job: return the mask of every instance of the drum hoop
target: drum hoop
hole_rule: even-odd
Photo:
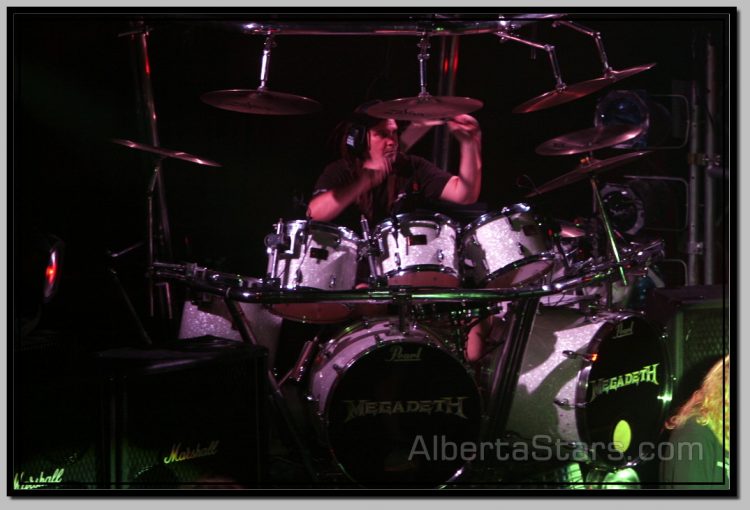
[[[346,227],[324,222],[308,220],[291,220],[284,223],[284,229],[287,230],[287,225],[300,225],[303,229],[307,224],[311,229],[337,235],[341,238],[349,240],[359,244],[361,240],[354,231]]]
[[[549,252],[542,252],[513,262],[494,271],[485,277],[480,281],[479,285],[483,287],[492,280],[504,274],[527,265],[531,263],[543,261],[552,261],[555,257],[555,253],[547,251]],[[519,282],[518,285],[525,283],[532,279],[532,277],[522,282]]]
[[[519,203],[504,207],[498,211],[494,211],[483,214],[465,227],[463,232],[467,233],[493,221],[501,217],[507,217],[513,214],[524,213],[533,214],[531,207],[524,203]]]
[[[335,370],[336,376],[332,382],[328,392],[328,398],[324,408],[320,417],[326,427],[329,425],[329,410],[331,403],[331,397],[335,392],[342,378],[342,374],[346,372],[352,365],[365,356],[378,349],[390,343],[397,343],[399,340],[385,340],[381,343],[376,343],[358,352],[349,360],[345,364],[340,372]],[[425,345],[434,347],[439,350],[446,353],[463,365],[455,355],[441,345],[439,338],[434,332],[420,324],[416,324],[424,335],[419,337]],[[336,340],[333,345],[340,343],[341,337],[365,329],[357,326],[364,326],[364,322],[360,321],[342,330],[341,335],[337,335]],[[391,323],[394,318],[383,318],[383,320],[374,321],[373,325],[385,322]],[[326,429],[325,433],[326,439],[329,445],[328,431]],[[359,336],[351,341],[357,341],[365,336]],[[335,348],[331,354],[331,360],[336,354]],[[350,333],[344,333],[349,329]]]
[[[331,439],[330,431],[329,410],[333,401],[332,396],[336,391],[342,379],[342,375],[356,362],[368,354],[390,343],[397,343],[396,339],[373,345],[361,351],[345,364],[342,371],[335,371],[336,375],[329,388],[324,410],[319,409],[320,429],[324,441],[328,448],[333,459],[343,473],[355,483],[360,483],[354,476],[350,475],[344,464],[340,461]],[[430,328],[417,324],[425,335],[420,337],[427,348],[431,347],[440,352],[447,355],[465,369],[466,375],[471,382],[479,407],[479,415],[480,421],[476,424],[481,435],[481,420],[485,412],[481,390],[471,376],[465,363],[457,356],[444,346],[439,340],[439,336],[434,334]],[[447,481],[439,483],[441,487],[453,482],[463,475],[469,463],[468,461],[458,468]]]
[[[434,264],[419,264],[421,265],[416,265],[405,268],[394,269],[385,273],[385,276],[389,278],[393,277],[406,275],[411,273],[426,272],[436,272],[449,274],[459,277],[458,272],[453,268],[446,266]]]
[[[667,376],[664,381],[666,393],[672,393],[671,369],[666,348],[662,340],[662,336],[658,334],[658,328],[642,316],[636,312],[620,311],[622,312],[609,312],[602,316],[603,323],[592,338],[587,347],[587,354],[597,354],[605,336],[612,332],[615,327],[616,323],[631,318],[641,318],[651,329],[658,341],[658,348],[662,357]],[[589,383],[590,373],[594,364],[588,364],[579,373],[574,397],[576,403],[585,401]],[[578,435],[585,444],[591,444],[591,440],[587,432],[588,428],[586,408],[577,408],[575,412]],[[664,421],[669,402],[662,400],[660,408],[660,422]],[[630,465],[638,465],[645,459],[637,458],[630,460],[622,459]]]
[[[438,213],[404,213],[396,216],[396,221],[399,223],[408,223],[414,221],[430,221],[436,223],[442,226],[447,225],[453,227],[459,234],[461,230],[460,224],[444,214]],[[393,228],[394,222],[392,218],[386,218],[377,225],[375,232],[378,233],[389,228]]]

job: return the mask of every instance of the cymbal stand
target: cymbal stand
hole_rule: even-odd
[[[376,260],[375,255],[378,251],[378,248],[375,240],[371,237],[368,220],[364,214],[360,217],[360,223],[363,235],[365,250],[365,254],[367,258],[370,271],[370,286],[378,288],[387,286],[387,281],[379,267]]]
[[[431,95],[427,92],[426,77],[427,72],[426,68],[427,62],[431,54],[427,53],[430,47],[429,41],[426,33],[423,33],[418,44],[420,51],[417,56],[419,64],[420,90],[418,97],[427,99]]]
[[[627,286],[628,284],[624,269],[621,264],[621,259],[612,228],[601,197],[598,187],[598,179],[593,175],[590,179],[594,196],[596,200],[598,210],[602,219],[613,256],[618,266],[621,280],[624,286]]]
[[[555,88],[557,92],[561,92],[567,88],[566,84],[562,79],[558,61],[556,55],[555,45],[542,44],[527,40],[504,31],[495,33],[502,41],[509,40],[523,44],[546,52],[549,58],[555,79]]]
[[[277,221],[275,234],[266,236],[264,243],[271,251],[271,259],[269,272],[267,273],[265,278],[262,279],[262,284],[267,287],[280,287],[280,279],[277,274],[277,265],[279,248],[284,245],[284,236],[283,232],[284,226],[283,218],[279,218],[278,223]]]
[[[273,49],[276,45],[273,34],[269,34],[266,38],[264,43],[260,74],[260,84],[257,90],[259,92],[263,92],[266,88],[271,57],[272,47]]]
[[[607,56],[605,51],[600,32],[588,28],[577,23],[565,20],[555,20],[552,24],[553,29],[559,26],[565,26],[593,38],[595,42],[602,65],[604,78],[611,76],[616,73],[609,65]]]
[[[142,113],[146,123],[146,129],[149,135],[151,144],[156,148],[160,145],[156,121],[157,117],[151,79],[148,46],[148,37],[151,30],[143,21],[139,20],[131,23],[133,29],[118,36],[130,36],[135,48],[135,71]],[[156,193],[158,201],[158,211],[159,245],[160,255],[168,260],[172,260],[171,237],[167,209],[164,183],[161,171],[162,158],[157,159],[147,191],[148,210],[147,215],[147,236],[148,254],[147,267],[151,268],[153,264],[156,250],[155,241],[156,237],[155,228],[153,198]],[[169,282],[159,282],[159,288],[163,291],[159,296],[163,298],[161,311],[166,313],[168,319],[173,320],[173,308]],[[155,286],[153,279],[149,277],[148,286],[148,309],[150,318],[156,317]]]
[[[164,157],[157,157],[154,166],[151,178],[148,184],[146,193],[147,199],[147,267],[151,269],[155,260],[155,235],[154,208],[154,195],[157,185],[160,181],[161,168]],[[150,317],[155,317],[155,312],[154,283],[153,278],[149,278],[148,282],[149,288],[149,311]],[[166,299],[166,307],[168,319],[172,319],[171,298],[170,288],[167,284],[164,288]]]

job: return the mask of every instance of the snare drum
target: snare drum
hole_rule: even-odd
[[[359,238],[349,229],[331,224],[301,220],[284,222],[282,247],[277,248],[275,274],[280,281],[282,288],[289,289],[350,290],[355,286],[358,255]],[[351,306],[343,303],[288,303],[272,305],[272,311],[283,318],[312,323],[334,323],[347,319],[351,312]],[[268,247],[268,274],[272,274],[273,256],[274,247]]]
[[[506,432],[548,449],[538,451],[553,455],[545,460],[584,461],[608,467],[620,467],[637,462],[655,446],[659,438],[672,390],[672,380],[665,347],[658,331],[640,315],[631,313],[603,313],[593,318],[570,308],[542,308],[534,321],[520,367],[520,375],[509,413]],[[555,458],[567,454],[567,459]]]
[[[551,270],[553,265],[554,255],[550,248],[549,238],[539,224],[529,206],[525,204],[515,204],[500,211],[483,215],[465,228],[462,239],[462,257],[464,264],[464,274],[469,282],[478,287],[498,288],[523,285],[541,277]]]
[[[380,252],[378,260],[382,274],[386,276],[390,285],[432,286],[441,287],[458,287],[461,279],[457,243],[459,232],[459,225],[446,216],[438,213],[404,214],[383,221],[376,228],[373,236],[377,241]]]
[[[431,330],[414,324],[404,333],[399,331],[397,318],[384,318],[368,323],[364,322],[353,325],[323,346],[311,369],[310,400],[321,437],[346,475],[358,484],[371,487],[384,486],[396,487],[413,486],[435,487],[455,479],[461,472],[467,460],[460,455],[444,456],[433,451],[433,445],[476,443],[479,437],[481,405],[477,387],[462,361]]]

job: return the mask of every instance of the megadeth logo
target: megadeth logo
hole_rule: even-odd
[[[645,383],[650,383],[655,385],[659,384],[657,377],[657,370],[659,363],[648,365],[639,370],[609,378],[598,379],[591,382],[592,392],[589,402],[593,401],[600,395],[616,391],[623,387]]]
[[[347,410],[347,415],[345,423],[356,417],[413,413],[424,413],[430,415],[434,413],[440,413],[456,415],[461,418],[468,419],[464,412],[463,406],[464,402],[468,397],[444,397],[440,399],[432,400],[394,401],[344,400]]]

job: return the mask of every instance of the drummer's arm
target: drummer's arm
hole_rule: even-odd
[[[440,199],[460,204],[473,204],[479,199],[481,188],[481,172],[482,168],[481,149],[481,133],[477,121],[469,115],[461,115],[447,122],[450,130],[459,141],[461,154],[460,159],[459,174],[451,177],[444,187]]]
[[[366,171],[361,173],[355,181],[315,195],[311,200],[308,207],[307,215],[311,220],[327,222],[331,221],[337,217],[362,194],[378,184],[378,180],[379,176],[374,172],[370,171]]]

